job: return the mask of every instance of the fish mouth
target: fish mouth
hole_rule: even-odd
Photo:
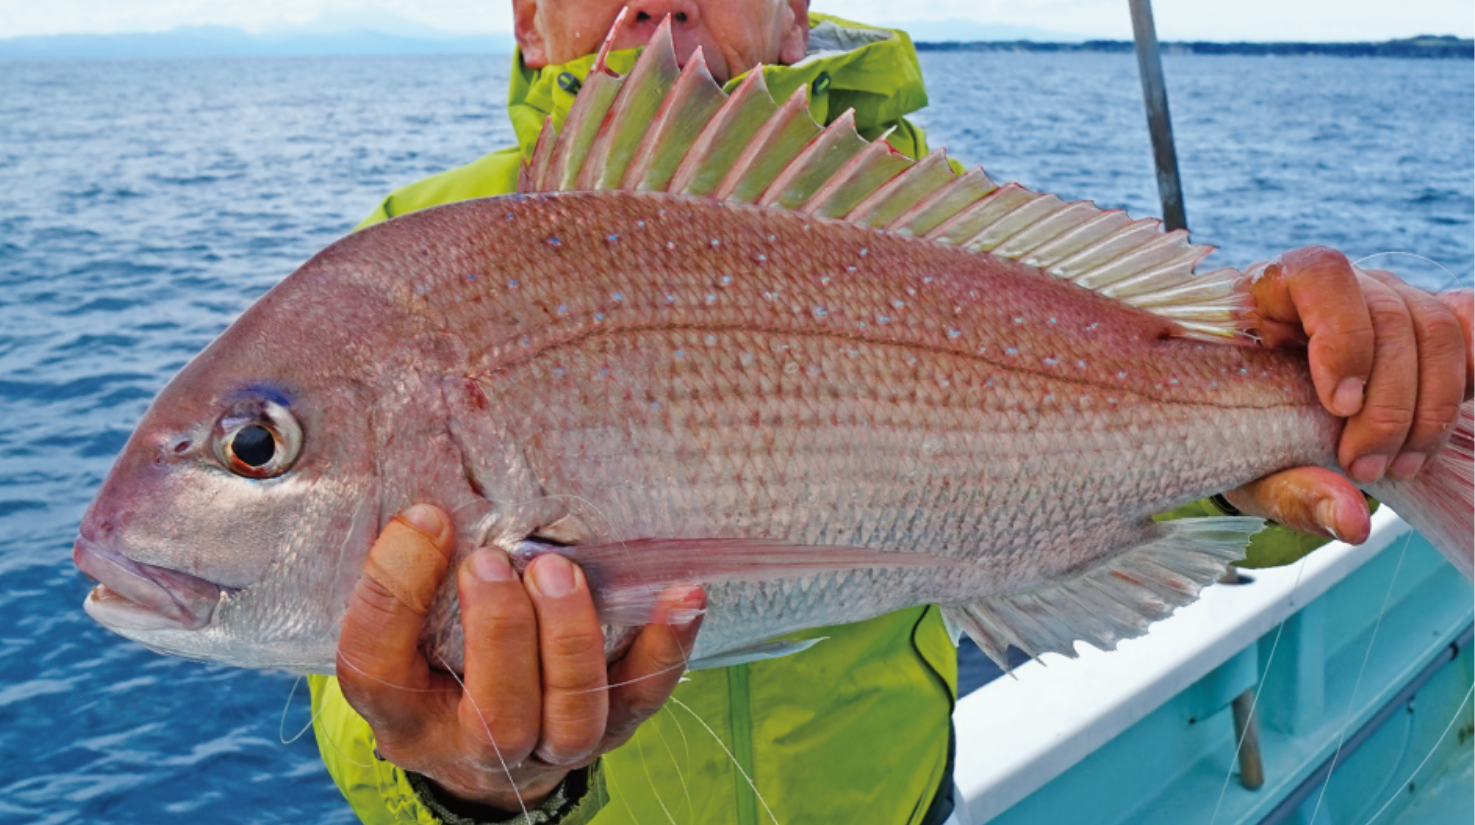
[[[188,574],[134,561],[116,550],[80,536],[73,547],[73,563],[85,574],[99,582],[83,604],[86,612],[104,626],[116,630],[197,630],[208,624],[217,606],[228,591],[220,586]]]

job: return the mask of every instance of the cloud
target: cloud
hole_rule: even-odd
[[[228,25],[256,32],[301,25],[325,18],[340,27],[344,21],[382,19],[385,15],[456,33],[510,32],[510,0],[254,0],[248,3],[237,0],[47,0],[33,3],[11,0],[0,5],[0,37],[34,34],[142,32],[194,25]],[[1425,33],[1473,36],[1475,27],[1468,0],[1216,0],[1154,0],[1155,16],[1161,38],[1181,40],[1379,40]],[[894,0],[814,0],[814,9],[868,22],[901,25],[915,21],[952,19],[1042,28],[1100,38],[1128,39],[1132,36],[1126,3],[1121,0],[930,0],[926,3],[898,3]]]

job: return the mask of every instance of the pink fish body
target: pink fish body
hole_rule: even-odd
[[[332,673],[339,620],[375,533],[413,501],[433,501],[454,515],[461,556],[487,543],[521,556],[565,552],[590,570],[614,655],[662,584],[685,580],[709,586],[709,611],[693,657],[717,663],[800,628],[859,620],[933,602],[995,657],[1007,646],[1071,653],[1076,639],[1108,647],[1190,600],[1240,554],[1260,520],[1228,517],[1153,525],[1150,516],[1289,466],[1333,466],[1341,422],[1322,410],[1300,356],[1225,343],[1249,322],[1239,273],[1191,273],[1204,250],[1119,215],[954,173],[931,159],[914,164],[838,128],[785,139],[794,107],[769,104],[744,128],[732,107],[754,106],[749,83],[718,109],[698,90],[699,60],[678,75],[657,41],[621,88],[586,93],[557,141],[550,130],[526,176],[526,188],[610,188],[468,201],[399,218],[338,241],[276,287],[173,380],[147,414],[81,525],[77,564],[102,582],[87,607],[103,624],[162,651],[261,667]],[[1471,409],[1467,404],[1455,442],[1417,478],[1373,488],[1470,572]],[[427,643],[455,666],[461,650],[453,581],[437,598]],[[679,111],[696,100],[739,148],[690,129],[680,152],[667,146]],[[654,94],[660,103],[630,150],[628,111]],[[786,139],[794,144],[788,161],[760,169]]]

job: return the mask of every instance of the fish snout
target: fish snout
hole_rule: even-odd
[[[73,562],[82,572],[100,583],[89,594],[84,606],[88,614],[105,626],[115,630],[198,630],[209,623],[216,607],[228,590],[205,580],[185,573],[134,561],[110,546],[88,539],[84,534],[74,543]]]

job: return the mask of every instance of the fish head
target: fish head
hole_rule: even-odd
[[[342,611],[380,520],[371,445],[372,397],[351,354],[317,350],[338,345],[333,334],[300,335],[283,325],[264,330],[261,313],[252,311],[185,367],[158,396],[131,437],[83,518],[73,552],[75,565],[99,582],[86,599],[85,610],[99,623],[158,652],[261,668],[320,671],[331,665]]]

